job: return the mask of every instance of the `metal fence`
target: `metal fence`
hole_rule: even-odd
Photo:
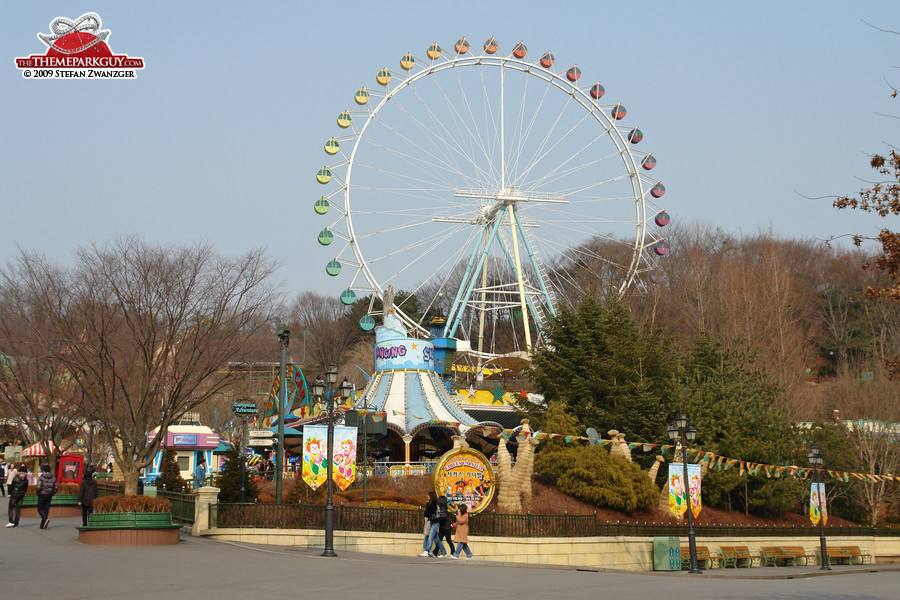
[[[108,480],[97,480],[97,487],[98,497],[110,496],[115,495],[120,495],[124,494],[124,482]]]
[[[324,529],[324,505],[240,503],[220,503],[210,506],[210,527],[310,529]],[[412,533],[421,532],[424,524],[423,511],[380,507],[355,507],[340,505],[334,508],[334,530]]]
[[[157,492],[157,497],[168,499],[171,503],[171,510],[172,520],[185,524],[193,524],[195,519],[196,496],[192,494],[158,489]]]
[[[687,526],[650,523],[626,523],[602,521],[595,515],[568,515],[504,514],[491,512],[472,515],[470,522],[470,534],[504,537],[593,537],[629,536],[642,537],[665,536],[687,536]],[[324,506],[299,504],[219,503],[210,507],[210,527],[239,528],[324,529]],[[393,508],[366,507],[335,505],[335,530],[344,530],[407,533],[421,533],[424,521],[423,511]],[[764,537],[818,537],[818,528],[811,527],[723,526],[694,526],[697,537],[726,537],[741,538]],[[900,536],[900,527],[825,527],[827,536]]]

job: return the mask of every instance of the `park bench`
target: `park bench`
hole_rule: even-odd
[[[849,564],[853,564],[853,559],[859,559],[859,564],[872,563],[872,554],[862,552],[859,546],[839,546],[839,550],[845,555],[849,556],[848,560]]]
[[[708,569],[716,563],[720,564],[722,557],[718,555],[712,554],[706,546],[696,546],[698,567]],[[690,551],[689,546],[681,547],[681,563],[683,569],[690,569]]]
[[[847,565],[852,563],[852,556],[846,552],[840,547],[836,547],[832,546],[832,547],[827,548],[827,554],[828,564],[844,564],[845,560]],[[817,550],[817,559],[821,551]]]
[[[733,567],[737,568],[743,566],[748,568],[752,566],[752,562],[755,557],[751,555],[748,546],[721,546],[722,555],[722,559],[721,563],[723,567]]]
[[[793,555],[795,562],[799,559],[803,559],[803,564],[805,565],[809,564],[809,559],[817,560],[818,556],[814,554],[808,554],[802,546],[783,546],[782,548],[785,553]]]
[[[782,547],[778,546],[766,546],[761,548],[761,556],[763,566],[778,566],[779,562],[784,565],[796,566],[796,560],[792,554],[786,553]]]

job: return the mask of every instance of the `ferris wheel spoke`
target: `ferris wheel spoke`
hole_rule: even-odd
[[[377,143],[372,140],[367,140],[367,145],[372,147],[376,150],[380,150],[401,160],[408,165],[415,168],[422,174],[428,174],[441,180],[445,185],[450,186],[450,182],[445,175],[458,173],[451,167],[453,166],[443,162],[432,160],[426,160],[422,157],[425,155],[424,149],[420,154],[415,154],[407,152],[402,152],[386,144],[381,143]],[[412,150],[419,150],[419,147],[411,143]]]
[[[441,154],[437,154],[426,147],[424,142],[415,142],[408,136],[382,122],[381,125],[392,133],[422,156],[430,157],[431,161],[424,161],[420,158],[416,167],[428,172],[421,167],[421,163],[437,165],[445,165],[439,169],[442,176],[448,173],[459,175],[462,171],[455,159],[453,153],[449,151],[446,144],[433,142],[443,138],[434,128],[430,127],[398,101],[395,108],[406,116],[416,127],[419,133],[425,136],[426,140],[430,140],[432,147],[437,149]],[[383,147],[388,148],[387,143]],[[413,163],[417,162],[412,158]]]
[[[540,144],[529,159],[530,166],[519,176],[523,186],[527,187],[527,180],[532,170],[545,164],[542,162],[553,152],[565,144],[570,135],[579,130],[590,120],[590,114],[583,115],[580,120],[570,126],[568,130],[561,134],[557,134],[557,129],[561,121],[567,113],[566,111],[572,102],[571,96],[562,110],[558,111],[555,119],[545,134]],[[605,136],[607,131],[603,131],[593,139],[593,143]],[[552,140],[552,144],[548,146]]]
[[[431,130],[437,145],[450,153],[452,158],[455,159],[457,155],[465,159],[468,164],[474,169],[475,173],[480,173],[481,167],[473,156],[468,155],[460,144],[459,139],[454,137],[447,129],[443,120],[434,113],[430,103],[425,100],[418,89],[414,89],[414,93],[434,125],[436,127]],[[465,176],[465,171],[459,167],[459,165],[454,159],[453,161],[459,172]],[[441,135],[436,132],[443,131],[445,135]],[[452,149],[456,149],[457,153],[450,152]]]
[[[522,143],[516,146],[520,148],[525,147],[538,120],[538,118],[542,113],[543,106],[549,92],[553,89],[553,85],[548,81],[536,108],[533,112],[527,127],[522,136]],[[562,109],[557,112],[556,119],[553,127],[549,128],[542,141],[534,151],[536,154],[540,154],[543,148],[554,131],[555,126],[562,117],[571,100],[571,98]],[[517,152],[514,164],[514,180],[519,181],[527,177],[527,173],[533,167],[529,167],[525,173],[521,175],[519,174],[520,160],[523,156],[521,152]],[[525,164],[535,165],[534,153]]]
[[[472,127],[459,111],[454,103],[450,98],[443,86],[437,80],[436,84],[444,99],[445,104],[452,115],[456,117],[453,121],[456,123],[457,133],[456,139],[457,144],[461,144],[462,140],[468,140],[473,143],[479,137],[474,134]],[[480,154],[481,159],[486,163],[490,163],[489,155],[486,151],[484,146],[479,144],[477,147],[470,147],[466,155],[470,164],[480,168],[476,154]],[[486,173],[481,171],[482,175],[486,177]]]
[[[564,154],[565,159],[554,167],[549,169],[543,176],[527,184],[531,189],[538,188],[545,185],[549,182],[559,179],[561,170],[579,157],[606,135],[604,132],[583,143],[581,147],[573,152]],[[552,147],[548,148],[546,153],[533,163],[537,165],[543,160],[547,153],[551,152],[561,145],[565,143],[568,137],[584,123],[582,121],[571,127],[554,143]],[[595,164],[606,158],[606,155],[594,161]]]

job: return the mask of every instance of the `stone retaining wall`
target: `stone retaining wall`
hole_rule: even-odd
[[[557,565],[575,567],[646,571],[653,570],[652,538],[640,537],[514,538],[504,538],[481,536],[470,536],[470,546],[478,559],[492,561],[542,565]],[[402,534],[334,531],[334,547],[337,552],[350,551],[377,554],[414,556],[422,551],[422,536],[418,534]],[[299,530],[221,528],[198,531],[202,535],[228,541],[279,546],[324,547],[324,532],[320,530]],[[801,545],[813,554],[819,546],[819,537],[778,538],[774,537],[738,538],[699,538],[696,543],[718,553],[720,545],[746,545],[757,555],[761,546],[780,545]],[[827,541],[834,545],[854,545],[873,555],[877,562],[893,562],[900,554],[900,538],[861,536],[840,536]],[[683,537],[682,544],[687,546],[687,538]]]

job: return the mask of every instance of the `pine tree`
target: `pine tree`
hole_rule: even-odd
[[[226,462],[223,471],[217,480],[217,484],[220,490],[219,495],[219,501],[224,502],[240,502],[241,478],[241,458],[239,449],[235,448],[230,448],[226,453]],[[245,487],[247,502],[255,502],[259,493],[256,483],[253,477],[248,472]]]
[[[547,328],[548,344],[534,354],[531,374],[548,402],[561,401],[569,413],[578,419],[581,430],[590,425],[601,431],[614,428],[626,434],[629,441],[658,442],[666,437],[666,426],[671,415],[672,398],[678,396],[675,375],[677,360],[668,343],[655,332],[643,329],[636,324],[628,308],[614,299],[603,303],[588,295],[575,310],[563,309]]]
[[[160,474],[156,480],[156,485],[157,489],[165,489],[171,491],[183,491],[187,489],[187,483],[181,476],[180,470],[177,463],[175,450],[166,448],[163,453],[160,468]]]

